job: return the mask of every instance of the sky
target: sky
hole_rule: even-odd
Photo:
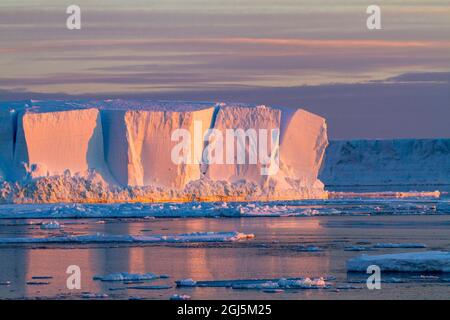
[[[0,99],[60,97],[128,97],[134,96],[165,99],[224,100],[303,107],[327,118],[331,137],[336,139],[367,138],[450,137],[450,8],[450,0],[407,1],[391,0],[378,1],[352,0],[153,0],[97,0],[1,0],[0,5]],[[381,7],[382,30],[368,30],[366,26],[366,7],[375,3]],[[67,30],[66,25],[66,8],[73,3],[81,7],[81,30]]]

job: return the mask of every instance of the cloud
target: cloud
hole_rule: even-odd
[[[55,93],[49,94],[20,91],[0,90],[0,100],[41,99],[95,98],[99,99],[112,98],[135,98],[200,101],[220,101],[275,105],[281,105],[289,107],[302,107],[325,117],[328,123],[330,139],[383,138],[450,138],[450,129],[447,122],[450,117],[450,82],[434,82],[438,79],[446,78],[450,72],[443,73],[423,72],[398,75],[392,78],[415,80],[413,81],[390,81],[348,84],[325,84],[313,86],[281,87],[264,87],[250,86],[230,87],[222,91],[219,86],[210,86],[203,89],[179,90],[174,89],[166,92],[120,92],[74,95],[69,95],[62,93]],[[415,81],[424,79],[431,80],[431,82]]]

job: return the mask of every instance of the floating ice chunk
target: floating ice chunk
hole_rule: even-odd
[[[164,290],[172,288],[172,286],[168,285],[152,285],[150,286],[133,286],[127,287],[127,289],[138,290]]]
[[[89,243],[181,243],[204,242],[230,242],[254,238],[254,234],[247,234],[236,232],[196,232],[196,233],[172,235],[158,235],[144,236],[122,235],[109,235],[97,234],[93,235],[67,236],[47,237],[43,238],[23,237],[0,238],[0,244],[24,244],[47,243],[78,243],[82,244]]]
[[[316,246],[299,246],[294,248],[295,251],[306,252],[320,252],[324,250]]]
[[[177,282],[177,286],[182,287],[193,287],[197,285],[197,282],[190,278],[189,279],[185,279],[178,281]]]
[[[84,293],[82,296],[82,298],[87,299],[102,299],[110,297],[106,294],[96,293]]]
[[[60,229],[62,227],[58,221],[51,221],[49,222],[45,222],[41,223],[41,224],[40,228],[46,230]]]
[[[267,293],[281,293],[285,291],[282,289],[262,289],[262,292]]]
[[[278,281],[278,285],[282,288],[303,288],[301,289],[310,288],[322,288],[326,286],[326,284],[325,280],[322,276],[321,278],[313,279],[308,278],[297,280],[293,280],[281,279]]]
[[[93,279],[96,280],[105,281],[103,282],[110,281],[133,281],[148,280],[152,280],[161,278],[161,276],[152,273],[138,274],[132,274],[124,272],[125,273],[114,273],[102,276],[94,276]]]
[[[399,272],[450,272],[450,252],[436,251],[426,251],[424,252],[403,253],[395,254],[376,255],[374,256],[362,255],[347,261],[347,270],[351,272],[366,272],[368,266],[372,265],[376,265],[380,267],[382,271]]]
[[[278,289],[280,288],[277,282],[267,281],[269,282],[255,283],[250,283],[236,284],[232,285],[232,288],[235,289],[265,289],[263,290],[272,289]]]
[[[348,246],[344,248],[344,251],[363,251],[370,250],[370,248],[366,246]]]
[[[29,285],[49,285],[50,283],[51,282],[39,281],[27,281],[26,284]]]
[[[424,244],[420,243],[378,243],[376,244],[375,244],[374,248],[424,248],[428,247]]]
[[[333,277],[329,277],[325,278],[321,277],[312,279],[308,278],[292,278],[288,279],[284,278],[272,279],[247,279],[225,280],[201,281],[195,281],[191,279],[176,281],[177,287],[230,287],[234,289],[272,290],[285,289],[315,289],[327,287],[326,281]]]
[[[182,294],[181,295],[177,294],[173,294],[170,298],[170,300],[189,300],[192,298],[188,295]]]
[[[341,284],[343,285],[339,285],[335,288],[338,290],[350,290],[359,289],[363,289],[363,287],[359,286],[355,286],[348,284]]]

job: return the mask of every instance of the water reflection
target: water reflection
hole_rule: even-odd
[[[91,245],[79,246],[55,245],[42,247],[0,247],[0,281],[12,281],[10,286],[0,286],[0,297],[59,297],[66,295],[80,297],[81,292],[106,293],[115,298],[124,298],[137,295],[148,298],[168,298],[170,294],[184,292],[174,288],[164,291],[108,290],[112,288],[126,287],[122,284],[103,283],[91,280],[93,276],[119,272],[169,274],[171,279],[159,281],[171,285],[176,280],[187,278],[203,280],[266,278],[309,276],[313,277],[331,275],[336,276],[339,281],[348,281],[345,266],[346,260],[361,253],[344,251],[344,247],[359,241],[378,242],[425,242],[429,248],[448,250],[449,229],[444,227],[450,223],[448,216],[416,216],[399,217],[389,216],[384,217],[333,217],[218,219],[167,219],[120,221],[109,221],[104,224],[98,224],[93,220],[76,220],[73,225],[67,221],[64,232],[71,233],[140,234],[169,234],[205,231],[227,231],[236,230],[257,235],[255,239],[238,243],[162,244],[148,246],[124,245]],[[239,292],[235,290],[215,289],[198,289],[187,292],[197,298],[271,298],[254,291]],[[82,291],[71,291],[66,288],[66,268],[72,264],[80,266],[82,273]],[[11,231],[17,235],[42,236],[45,231],[27,226],[8,226],[0,224],[0,236],[11,236]],[[307,290],[295,294],[287,293],[275,298],[316,298],[322,295],[331,295],[330,292]],[[51,285],[25,285],[35,276],[52,276],[52,279],[35,281],[49,281]],[[322,248],[321,252],[302,252],[296,248],[310,245]],[[359,296],[360,292],[340,293]],[[376,253],[385,253],[387,249]]]

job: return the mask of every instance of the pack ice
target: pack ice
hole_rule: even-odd
[[[328,186],[376,186],[397,185],[450,185],[450,139],[397,139],[395,140],[351,140],[331,141],[325,155],[324,165],[318,177]]]
[[[0,192],[0,203],[63,202],[179,201],[196,200],[256,200],[322,198],[327,196],[323,189],[323,185],[317,177],[328,142],[325,119],[301,109],[230,104],[134,100],[80,100],[74,101],[17,101],[0,103],[0,117],[3,124],[0,129],[0,181],[3,180]],[[215,142],[209,138],[209,132],[216,130],[222,132],[228,129],[256,130],[263,129],[279,129],[279,145],[271,147],[269,138],[268,158],[280,157],[276,174],[261,175],[262,163],[203,163],[202,156]],[[171,157],[173,149],[177,144],[172,135],[176,129],[185,129],[190,135],[191,162],[175,163]],[[250,148],[247,144],[244,150],[246,160],[250,157]]]

